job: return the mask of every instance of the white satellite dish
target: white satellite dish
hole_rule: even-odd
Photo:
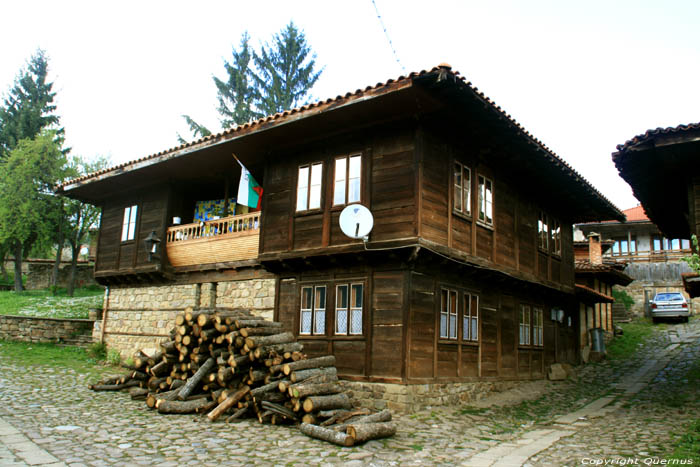
[[[339,222],[342,232],[347,236],[354,239],[362,239],[366,241],[373,227],[373,216],[369,209],[360,204],[351,204],[344,208],[340,215]]]

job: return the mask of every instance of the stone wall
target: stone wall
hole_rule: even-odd
[[[470,403],[481,399],[494,392],[500,392],[515,387],[519,382],[512,381],[453,383],[407,384],[409,385],[367,382],[341,381],[341,385],[347,390],[357,405],[381,410],[387,408],[393,411],[408,413],[420,410],[429,406],[435,406]]]
[[[49,288],[53,267],[53,262],[49,263],[33,262],[28,263],[28,268],[26,289],[45,289]],[[90,264],[77,264],[75,288],[85,287],[96,284],[94,277],[94,265]],[[67,287],[70,276],[70,264],[62,263],[59,268],[58,283],[59,287]]]
[[[249,309],[257,315],[272,319],[275,293],[275,279],[252,279],[246,280],[212,283],[134,287],[111,287],[106,301],[105,328],[105,341],[108,347],[117,349],[125,357],[131,356],[138,349],[150,350],[156,348],[159,341],[167,337],[174,324],[175,317],[187,307],[200,308],[224,307]],[[92,337],[98,342],[102,335],[102,322],[96,322]]]
[[[5,339],[29,342],[43,342],[62,343],[83,346],[89,345],[92,341],[93,320],[76,319],[43,318],[19,316],[0,316],[0,338]]]
[[[623,271],[635,280],[627,286],[622,289],[634,299],[634,303],[629,311],[630,315],[637,316],[644,316],[645,289],[648,292],[648,296],[651,300],[657,292],[682,292],[688,298],[683,286],[681,277],[682,273],[691,271],[686,262],[665,262],[663,263],[630,263]],[[691,307],[691,315],[700,312],[700,298],[689,300]],[[619,285],[614,288],[619,289]]]

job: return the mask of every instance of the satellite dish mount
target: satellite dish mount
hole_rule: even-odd
[[[352,204],[345,207],[340,214],[339,222],[342,232],[347,236],[354,239],[362,239],[366,244],[369,234],[373,227],[373,216],[369,209],[360,204]]]

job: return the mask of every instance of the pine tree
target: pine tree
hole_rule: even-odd
[[[21,140],[34,138],[46,127],[56,127],[59,123],[59,117],[54,113],[57,107],[53,104],[56,93],[52,91],[53,83],[47,82],[48,66],[48,58],[42,50],[38,50],[34,56],[29,60],[27,69],[21,71],[12,88],[4,100],[4,105],[0,109],[0,160],[6,158],[10,151],[14,149]],[[58,129],[55,134],[60,139],[63,132],[62,128]]]
[[[217,110],[221,116],[221,124],[223,128],[228,128],[245,123],[262,115],[254,110],[253,103],[256,93],[253,83],[253,72],[251,68],[253,55],[250,45],[250,38],[247,32],[242,35],[239,50],[233,49],[231,62],[225,61],[224,66],[228,76],[223,80],[213,76],[214,82],[217,88],[219,106]]]
[[[263,114],[272,114],[296,107],[303,103],[310,90],[320,77],[322,70],[315,71],[315,57],[306,41],[303,31],[299,31],[291,21],[280,33],[274,35],[272,43],[262,47],[259,55],[254,52],[253,56],[258,72],[253,76],[256,84],[256,105]]]

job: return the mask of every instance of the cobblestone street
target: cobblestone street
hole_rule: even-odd
[[[700,319],[687,324],[666,324],[634,357],[624,361],[591,365],[580,370],[578,381],[538,383],[547,396],[511,407],[486,408],[464,407],[443,407],[395,417],[400,429],[395,437],[352,448],[342,448],[307,438],[292,427],[263,425],[249,419],[236,424],[208,423],[198,416],[164,416],[148,410],[143,402],[131,401],[126,393],[95,393],[87,389],[88,377],[71,369],[37,366],[29,368],[5,358],[0,359],[0,465],[173,465],[307,465],[332,464],[355,465],[581,465],[586,459],[645,458],[667,454],[671,435],[699,415],[698,388],[690,385],[687,374],[700,359]]]

